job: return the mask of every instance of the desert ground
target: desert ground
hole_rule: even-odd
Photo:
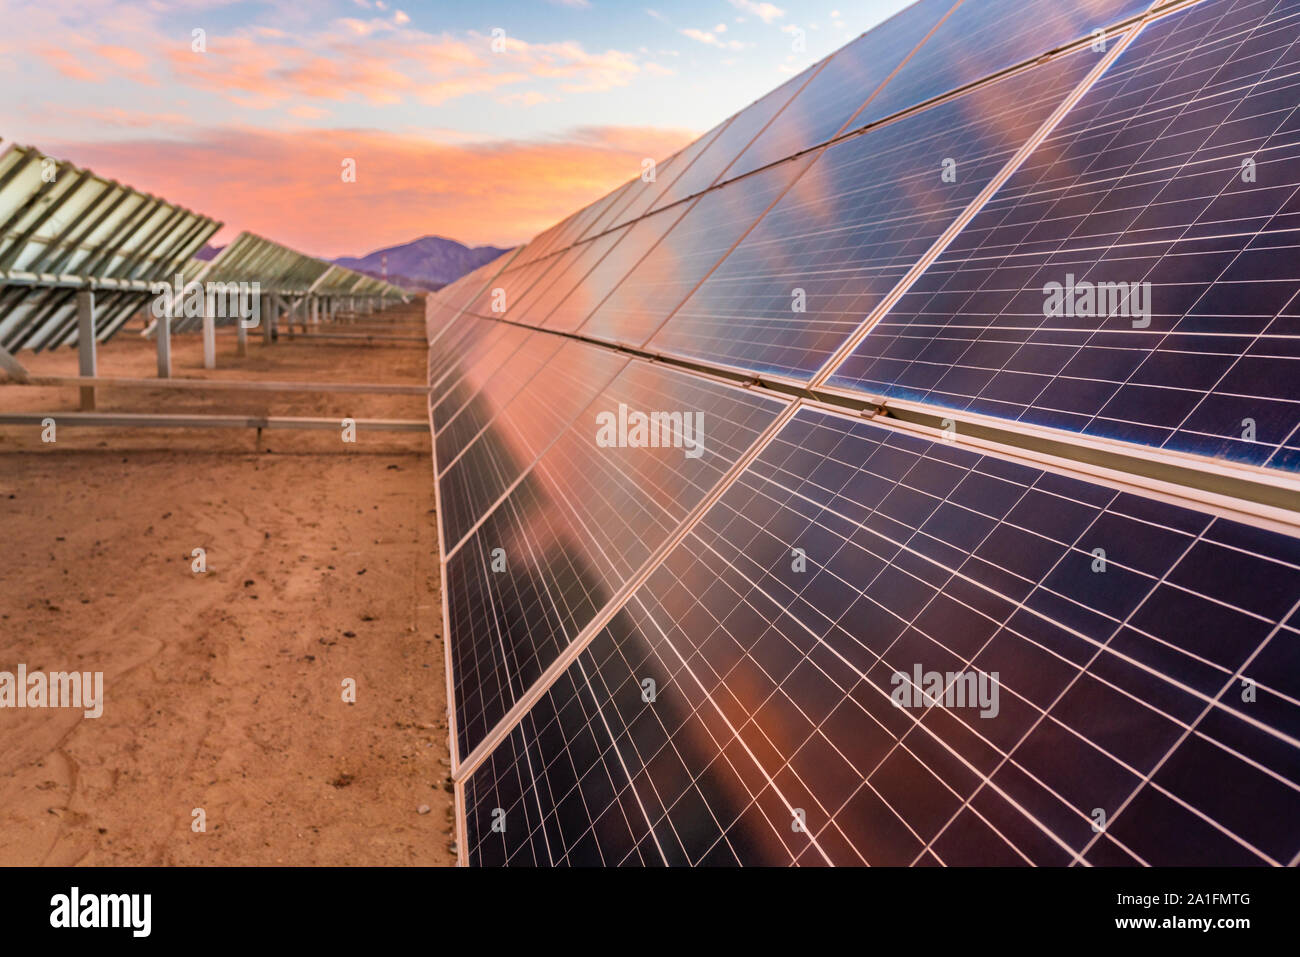
[[[79,709],[0,709],[0,865],[433,865],[454,863],[435,501],[427,434],[363,432],[349,445],[336,432],[78,428],[66,424],[47,445],[36,426],[0,426],[0,670],[104,672],[103,716],[88,719]],[[233,334],[218,335],[216,370],[204,371],[198,334],[173,335],[174,377],[422,383],[427,353],[418,343],[312,342],[299,337],[265,346],[255,330],[247,358],[236,358]],[[422,396],[226,392],[99,388],[98,411],[195,412],[418,419],[426,415]],[[99,350],[99,376],[154,376],[155,349],[135,321]],[[78,390],[0,384],[0,411],[75,411]],[[18,355],[32,375],[76,375],[76,351]],[[413,324],[422,310],[414,305],[384,317]],[[194,571],[194,548],[205,549],[207,572]],[[355,704],[343,700],[345,680],[355,680]]]

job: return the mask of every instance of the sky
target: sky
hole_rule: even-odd
[[[902,8],[909,0],[811,0],[778,4],[759,0],[447,0],[271,0],[0,0],[0,144],[21,143],[224,221],[218,244],[247,229],[317,256],[358,255],[434,233],[474,245],[515,245],[638,174],[644,158],[662,159],[796,73]],[[341,175],[348,160],[355,164],[355,182]]]

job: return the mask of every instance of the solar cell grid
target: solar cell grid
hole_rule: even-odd
[[[466,805],[474,865],[629,865],[732,864],[743,861],[785,862],[808,842],[783,824],[793,816],[702,695],[688,668],[664,640],[649,615],[634,600],[529,712],[523,723],[466,783]],[[645,702],[646,680],[654,682],[654,706]]]
[[[719,260],[752,228],[764,211],[808,168],[811,158],[801,158],[765,170],[741,183],[706,193],[688,209],[657,244],[611,292],[577,331],[584,336],[636,346],[642,345]]]
[[[439,479],[443,525],[447,548],[452,549],[564,431],[587,404],[617,375],[626,361],[616,355],[571,341],[552,357],[494,417],[469,445],[441,460]]]
[[[555,264],[517,303],[511,320],[534,326],[543,326],[551,312],[622,237],[622,230],[614,230],[589,240],[584,240],[564,251]]]
[[[442,396],[433,407],[433,423],[435,430],[442,430],[468,400],[480,391],[502,365],[534,334],[526,329],[505,325],[484,336],[484,349],[470,351],[459,361],[456,371],[443,384]]]
[[[470,348],[500,324],[494,324],[480,318],[461,313],[449,322],[444,332],[435,339],[431,341],[427,377],[431,389],[430,405],[442,397],[440,390],[435,394],[432,390],[442,385],[444,378],[455,369],[457,361],[463,358],[464,351]]]
[[[592,218],[576,241],[580,241],[594,237],[606,231],[612,224],[615,216],[620,212],[629,192],[635,188],[636,184],[640,181],[638,176],[605,196],[600,202],[601,208],[597,215]]]
[[[1155,4],[1148,0],[963,0],[911,58],[851,122],[855,127],[870,123],[1022,63],[1029,62],[1050,51],[1089,36],[1094,31],[1139,15]]]
[[[631,364],[571,422],[460,549],[456,545],[465,529],[457,511],[459,501],[490,499],[502,483],[469,455],[448,470],[441,489],[444,526],[450,553],[447,562],[448,581],[477,578],[481,589],[516,574],[514,563],[543,562],[549,596],[568,631],[529,639],[523,650],[507,645],[510,674],[522,675],[522,687],[528,687],[625,582],[629,580],[775,419],[781,402],[642,363]],[[662,439],[656,448],[652,432],[636,438],[634,414],[671,413],[681,408],[699,416],[695,423],[682,422],[673,445]],[[466,555],[484,556],[500,546],[510,563],[505,570],[485,575]],[[459,616],[452,626],[453,654],[461,654],[460,628],[467,629],[465,641],[475,644],[473,618]],[[486,717],[465,715],[458,728],[479,728]],[[480,739],[466,736],[460,753],[469,753]],[[535,396],[551,394],[545,386],[537,385]],[[530,403],[528,390],[513,404]],[[526,576],[531,580],[538,573],[527,564]],[[489,727],[504,714],[503,710],[486,723]]]
[[[593,242],[600,243],[606,251],[584,275],[580,283],[568,290],[547,316],[544,323],[545,328],[569,332],[576,330],[624,277],[667,232],[683,213],[679,207],[644,217]]]
[[[533,334],[499,367],[489,374],[478,389],[466,397],[463,403],[452,412],[445,425],[437,426],[435,421],[439,462],[450,462],[460,451],[472,442],[497,414],[565,344],[562,338]]]
[[[461,382],[471,369],[486,359],[503,360],[521,341],[523,333],[515,327],[466,315],[480,325],[471,325],[463,339],[455,345],[448,343],[436,369],[430,371],[437,376],[431,384],[431,408],[443,404],[451,390]]]
[[[644,169],[641,177],[633,181],[620,205],[599,229],[604,230],[628,223],[644,215],[653,207],[665,205],[659,201],[673,188],[677,181],[694,168],[697,161],[716,139],[724,134],[732,121],[728,120],[701,136],[656,167],[653,180],[646,182]]]
[[[466,307],[467,311],[486,318],[508,317],[510,311],[535,283],[555,264],[557,256],[546,256],[521,265],[513,265],[484,286],[482,290]]]
[[[1287,469],[1300,466],[1300,374],[1296,298],[1300,283],[1294,239],[1300,128],[1296,109],[1299,12],[1286,3],[1206,1],[1148,25],[1135,43],[833,375],[831,384],[1159,447]],[[1089,316],[1085,299],[1053,316],[1049,284],[1121,283],[1150,284],[1146,311]]]

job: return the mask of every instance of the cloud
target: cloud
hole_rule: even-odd
[[[535,43],[506,35],[503,52],[493,53],[491,36],[475,32],[460,36],[397,29],[390,21],[343,18],[324,31],[297,39],[240,33],[210,40],[208,55],[196,57],[186,49],[173,48],[168,59],[173,71],[189,84],[218,94],[247,107],[264,109],[294,100],[327,101],[363,101],[381,105],[412,101],[435,106],[460,97],[494,93],[504,86],[527,86],[552,99],[558,94],[598,92],[629,85],[642,68],[638,55],[618,50],[590,51],[577,42]],[[385,34],[382,44],[374,40],[379,32]]]
[[[38,50],[38,56],[46,63],[63,75],[72,79],[87,82],[99,82],[101,77],[84,66],[80,59],[67,50],[54,47],[45,47]]]
[[[729,0],[732,6],[746,13],[756,16],[764,22],[769,24],[785,16],[785,11],[768,2],[754,2],[754,0]]]
[[[553,102],[554,98],[537,91],[529,91],[525,92],[518,92],[504,95],[497,98],[498,102],[508,105],[514,105],[531,106],[548,102]]]
[[[725,49],[741,49],[745,46],[741,41],[725,40],[720,39],[715,33],[691,28],[684,28],[679,31],[682,35],[701,43]]]

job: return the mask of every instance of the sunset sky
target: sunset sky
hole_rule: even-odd
[[[832,0],[777,4],[747,0],[651,0],[650,4],[612,0],[460,0],[436,3],[383,0],[166,0],[0,0],[0,138],[28,145],[225,221],[218,243],[246,228],[318,256],[352,255],[434,233],[472,244],[514,245],[635,175],[643,157],[662,158],[795,73],[905,6],[908,0]],[[343,159],[356,159],[357,183],[341,181]],[[795,52],[796,30],[803,30],[806,50]],[[203,30],[204,52],[194,51],[196,30]],[[493,35],[504,39],[504,51],[493,52]]]

